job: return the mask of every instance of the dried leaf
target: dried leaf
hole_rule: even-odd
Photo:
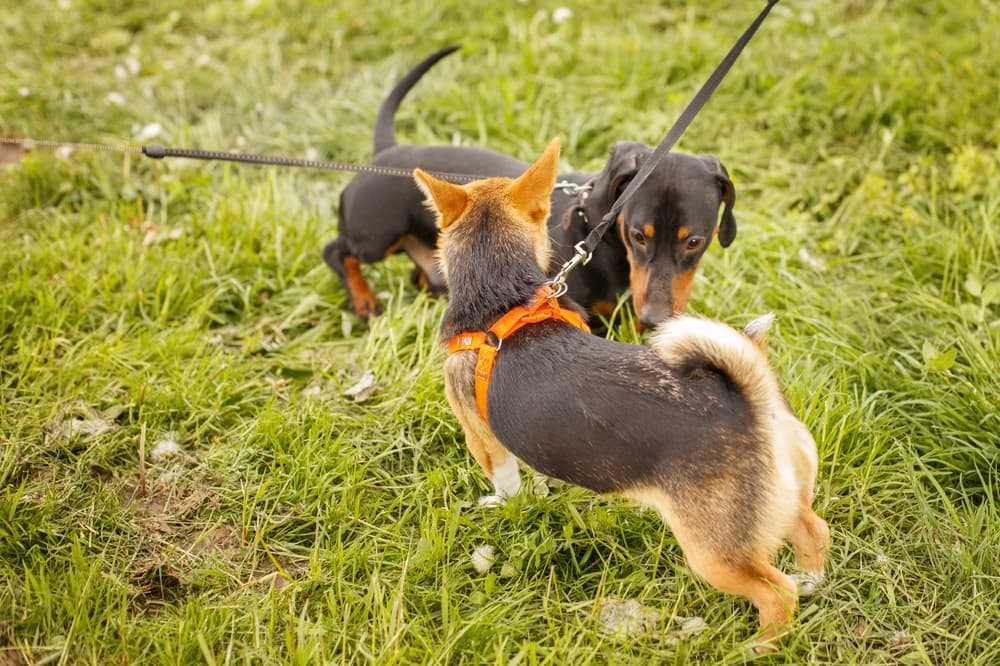
[[[615,598],[607,598],[599,601],[598,630],[602,633],[613,636],[620,640],[632,639],[647,633],[662,621],[663,617],[661,613],[651,608],[643,606],[637,599],[622,600]]]
[[[368,399],[375,391],[375,381],[376,377],[374,371],[368,370],[355,385],[345,390],[344,395],[351,397],[357,402],[362,402]]]
[[[47,432],[56,439],[68,440],[79,437],[86,439],[118,430],[119,426],[115,419],[124,411],[124,406],[115,406],[103,411],[97,410],[87,406],[81,405],[71,411],[65,412],[49,423],[46,427]]]

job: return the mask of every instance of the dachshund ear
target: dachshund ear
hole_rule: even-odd
[[[642,164],[651,153],[652,149],[643,143],[622,141],[614,144],[611,149],[609,158],[605,168],[607,183],[607,188],[606,192],[609,206],[618,198],[638,172]]]
[[[724,209],[719,230],[719,242],[724,247],[728,247],[734,240],[736,236],[737,230],[735,218],[733,214],[733,207],[735,203],[735,187],[727,175],[718,179],[723,191],[723,199]]]
[[[718,231],[718,238],[722,247],[728,247],[735,239],[737,232],[736,222],[733,212],[736,196],[735,187],[726,169],[719,159],[712,155],[701,155],[702,159],[713,173],[721,193],[721,197],[724,208]]]

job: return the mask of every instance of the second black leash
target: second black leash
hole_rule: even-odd
[[[304,167],[318,169],[356,172],[377,175],[413,178],[413,169],[372,165],[362,165],[350,163],[300,159],[287,157],[200,150],[179,148],[170,148],[155,143],[141,147],[142,154],[155,159],[171,157],[217,161],[225,161],[265,165]],[[434,176],[456,183],[468,183],[484,176],[449,173],[433,173]]]

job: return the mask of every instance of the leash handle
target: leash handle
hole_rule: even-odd
[[[575,246],[576,254],[567,261],[551,281],[554,286],[565,285],[567,274],[581,263],[586,264],[606,231],[614,222],[628,201],[647,179],[665,155],[670,151],[725,77],[747,44],[779,0],[768,0],[767,4],[736,42],[688,104],[670,129],[598,225],[594,227],[584,240]]]

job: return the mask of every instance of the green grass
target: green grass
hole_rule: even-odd
[[[669,531],[650,512],[556,483],[548,496],[517,496],[504,509],[482,510],[474,501],[488,489],[444,400],[436,327],[445,306],[410,287],[407,262],[396,259],[367,270],[387,312],[366,327],[345,312],[346,295],[321,260],[321,246],[336,235],[337,196],[349,175],[83,153],[35,152],[0,173],[0,663],[377,663],[381,664],[778,663],[988,664],[1000,653],[1000,381],[1000,131],[996,111],[1000,5],[991,1],[781,2],[679,148],[720,155],[737,183],[739,236],[726,251],[713,245],[699,273],[691,309],[738,325],[764,310],[779,315],[771,355],[792,404],[818,439],[821,461],[816,507],[834,532],[827,583],[804,603],[788,639],[774,657],[750,654],[755,619],[747,601],[723,595],[693,577]],[[228,2],[96,3],[25,0],[0,15],[0,135],[131,144],[149,123],[161,123],[163,144],[365,161],[376,106],[398,76],[433,49],[460,41],[466,47],[431,72],[399,111],[399,134],[405,141],[480,144],[531,160],[555,134],[562,137],[565,168],[599,169],[614,139],[656,142],[760,5],[711,2],[575,5],[572,19],[555,25],[550,4],[465,2]],[[598,631],[599,601],[608,597],[637,600],[665,617],[650,633],[622,641]],[[470,553],[483,542],[495,547],[498,560],[485,575],[473,570]],[[701,616],[709,629],[677,639],[675,617]],[[375,391],[361,402],[345,394],[370,370]],[[154,461],[153,449],[169,436],[183,454]],[[613,329],[623,339],[635,338],[627,319]]]

